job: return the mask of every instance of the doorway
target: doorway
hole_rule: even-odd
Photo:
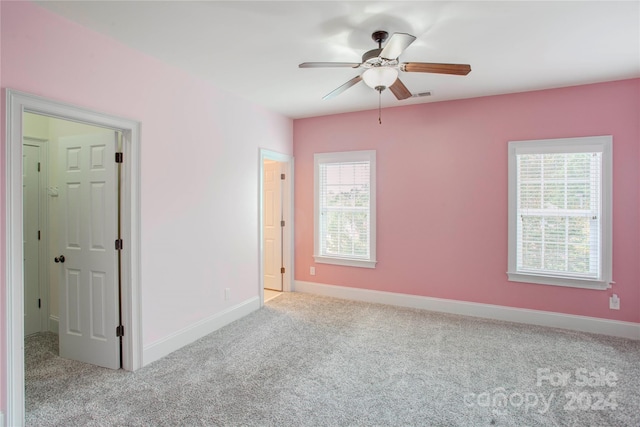
[[[282,170],[283,163],[265,158],[263,165],[263,216],[264,238],[263,242],[264,254],[264,290],[283,292],[284,274],[286,270],[283,257],[283,236],[286,223],[284,219],[282,190],[286,175]]]
[[[140,123],[104,114],[20,92],[6,89],[6,123],[7,137],[5,144],[7,175],[6,189],[7,195],[5,226],[7,231],[5,252],[6,284],[5,335],[8,343],[4,348],[5,371],[1,373],[7,380],[6,407],[6,421],[8,425],[22,425],[24,418],[24,299],[23,220],[22,160],[24,131],[23,127],[24,113],[32,113],[110,129],[121,132],[124,163],[122,165],[122,239],[126,244],[121,252],[122,302],[122,324],[125,332],[122,338],[122,367],[127,370],[134,370],[142,366],[140,295]]]
[[[23,116],[23,184],[24,248],[25,336],[38,332],[50,331],[59,338],[59,355],[65,358],[114,369],[121,368],[119,337],[113,332],[120,324],[118,265],[118,253],[113,243],[118,237],[119,208],[118,204],[119,164],[115,162],[115,153],[120,151],[121,131],[25,112]],[[47,138],[50,157],[40,156],[38,146],[27,142],[37,137]],[[51,181],[54,185],[46,189],[42,188],[38,195],[47,193],[48,197],[35,199],[35,179]],[[36,325],[31,312],[50,311],[50,316]],[[38,258],[35,249],[37,245],[47,248],[51,256]],[[50,225],[51,233],[41,233],[41,225]],[[41,258],[45,260],[42,266],[37,261]],[[45,277],[50,286],[45,286]]]
[[[260,215],[260,288],[261,304],[277,296],[282,292],[292,291],[293,267],[293,157],[268,150],[260,149],[260,183],[259,187]]]
[[[22,177],[23,199],[23,230],[24,284],[24,335],[26,336],[48,330],[49,306],[49,292],[47,266],[48,251],[47,244],[48,227],[47,216],[48,208],[46,190],[48,179],[48,144],[46,139],[31,137],[23,137],[23,160]]]

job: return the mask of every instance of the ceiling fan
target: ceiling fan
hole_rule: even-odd
[[[417,37],[404,33],[394,33],[382,49],[382,43],[388,39],[388,31],[375,31],[372,35],[372,39],[378,43],[378,48],[366,52],[362,57],[362,63],[338,62],[307,62],[299,64],[299,68],[323,68],[338,67],[365,68],[365,71],[324,96],[323,99],[328,99],[336,96],[363,80],[367,85],[380,93],[388,87],[398,100],[403,100],[413,96],[398,76],[399,71],[459,75],[466,75],[472,70],[469,64],[428,63],[418,62],[399,62],[399,56]]]

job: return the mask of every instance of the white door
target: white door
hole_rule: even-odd
[[[23,239],[24,271],[24,332],[25,336],[41,332],[40,269],[40,209],[41,197],[40,162],[41,150],[39,146],[25,143],[23,147]]]
[[[282,220],[281,173],[280,163],[266,159],[264,162],[263,198],[264,250],[264,287],[267,289],[282,291],[282,281],[283,279],[281,271],[282,263],[282,231],[281,222]]]
[[[115,158],[115,144],[116,138],[115,133],[111,134],[65,137],[59,139],[59,241],[60,253],[56,255],[61,273],[59,296],[60,319],[59,328],[60,356],[113,369],[120,368],[120,341],[116,334],[116,328],[119,322],[118,296],[117,255],[115,244],[117,237],[117,180]]]

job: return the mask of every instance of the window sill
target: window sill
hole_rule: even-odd
[[[356,259],[344,258],[322,256],[314,255],[315,263],[331,264],[345,266],[357,267],[364,268],[375,268],[377,261]]]
[[[538,284],[558,286],[579,288],[597,290],[605,290],[611,288],[610,281],[604,281],[572,278],[557,276],[547,276],[518,272],[507,272],[508,280],[514,282],[518,282]]]

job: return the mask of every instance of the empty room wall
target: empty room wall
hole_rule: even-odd
[[[587,316],[640,323],[640,219],[639,215],[640,113],[640,79],[558,89],[393,108],[382,110],[382,125],[378,124],[378,110],[296,120],[294,126],[296,237],[296,280],[309,282]],[[616,283],[610,291],[603,291],[511,282],[507,281],[507,145],[508,141],[586,136],[613,135],[613,279]],[[377,150],[377,267],[373,269],[313,264],[313,153],[370,149]],[[621,297],[621,310],[610,310],[608,298],[614,292]],[[309,275],[309,266],[316,266],[316,276]]]
[[[141,222],[143,347],[148,347],[180,331],[259,295],[258,219],[259,147],[287,154],[292,154],[292,121],[248,102],[189,74],[136,51],[49,12],[29,2],[1,2],[1,86],[34,94],[141,122]],[[4,161],[2,157],[1,190],[3,224],[5,194]],[[4,264],[6,243],[3,226],[0,257]],[[0,305],[4,306],[6,283],[2,275]],[[0,326],[0,342],[5,343],[3,314]],[[229,300],[224,300],[224,288],[231,288]],[[4,130],[4,106],[2,120]]]

